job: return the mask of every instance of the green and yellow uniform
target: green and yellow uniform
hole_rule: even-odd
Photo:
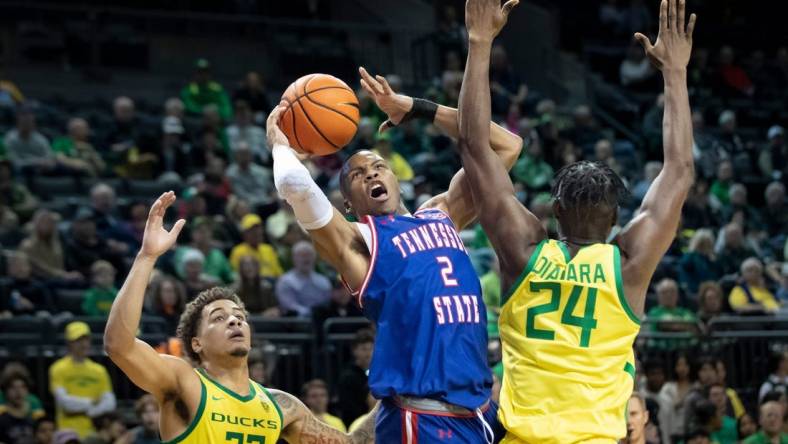
[[[564,243],[554,240],[544,240],[538,245],[524,270],[504,302],[499,322],[503,351],[504,372],[500,400],[499,418],[508,432],[502,443],[612,443],[626,435],[625,409],[633,388],[634,364],[633,343],[639,330],[639,320],[630,309],[624,296],[619,249],[615,245],[595,244],[582,248],[572,259]]]
[[[186,430],[181,435],[165,444],[182,443],[219,444],[275,444],[279,438],[283,425],[281,410],[271,395],[265,388],[253,381],[249,381],[249,394],[243,397],[210,378],[201,368],[196,371],[201,383],[201,399],[196,414]]]

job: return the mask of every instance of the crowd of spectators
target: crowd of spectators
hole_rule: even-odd
[[[360,310],[333,270],[319,260],[287,204],[276,199],[263,123],[274,101],[260,75],[250,71],[231,92],[212,76],[210,62],[201,58],[178,96],[166,98],[159,112],[138,111],[132,97],[119,96],[101,113],[57,110],[26,95],[11,79],[0,79],[0,106],[13,120],[0,121],[0,292],[0,318],[37,317],[66,322],[70,316],[106,316],[140,242],[153,192],[176,187],[179,199],[171,217],[188,220],[176,248],[160,260],[145,299],[145,314],[160,317],[173,337],[181,309],[202,290],[217,285],[233,287],[252,314],[266,318],[296,317],[313,320],[317,332],[327,318],[360,316]],[[727,383],[724,360],[687,356],[714,328],[714,321],[725,315],[777,315],[788,306],[788,207],[785,188],[788,183],[788,146],[779,112],[758,120],[735,102],[788,86],[785,48],[768,60],[756,51],[747,63],[737,65],[734,48],[722,46],[715,67],[706,48],[698,48],[690,69],[697,178],[686,204],[676,240],[658,268],[647,302],[645,331],[655,334],[641,350],[637,394],[630,402],[630,428],[641,426],[648,442],[702,442],[704,436],[723,444],[765,442],[785,429],[788,356],[780,349],[763,387],[740,387],[745,403]],[[605,162],[622,175],[632,192],[620,211],[619,227],[631,219],[660,169],[663,98],[659,95],[660,79],[637,47],[631,46],[620,62],[621,90],[644,102],[634,140],[600,123],[589,104],[568,109],[528,87],[511,63],[503,45],[492,51],[491,88],[494,119],[525,139],[524,150],[512,171],[518,199],[536,214],[552,237],[557,235],[549,190],[555,173],[565,165],[584,159]],[[6,364],[0,387],[0,442],[48,442],[53,442],[144,443],[155,441],[158,411],[148,395],[136,401],[136,428],[125,430],[128,418],[119,416],[108,371],[88,356],[90,331],[86,324],[72,323],[64,330],[69,353],[50,367],[48,385],[56,406],[47,417],[41,400],[29,393],[34,380],[24,366]],[[343,158],[356,149],[371,148],[388,160],[400,181],[407,206],[413,208],[444,189],[461,165],[451,147],[455,142],[428,123],[413,120],[380,136],[376,129],[386,118],[362,89],[358,91],[362,120],[355,140],[341,153],[309,161],[307,166],[342,212],[337,176]],[[352,345],[352,359],[332,387],[317,379],[303,383],[302,399],[316,415],[339,428],[349,427],[371,408],[365,376],[372,354],[373,333],[360,331]],[[441,74],[413,93],[448,106],[457,106],[464,53],[464,29],[450,6],[443,13],[437,38],[445,56]],[[496,347],[501,296],[498,264],[480,227],[471,227],[462,233],[481,278],[488,315],[492,366],[501,360]],[[620,33],[653,28],[649,9],[635,0],[626,9],[611,0],[600,9],[600,21]],[[252,354],[250,372],[261,383],[271,380],[271,362]],[[67,197],[41,183],[67,178],[80,190]],[[670,363],[651,357],[653,351],[672,353]],[[396,74],[387,77],[395,89],[405,89]],[[658,337],[665,333],[688,333],[683,339]],[[173,353],[178,344],[159,344],[161,350]],[[147,195],[129,192],[136,186],[151,190]],[[69,373],[81,375],[85,383],[76,383]]]

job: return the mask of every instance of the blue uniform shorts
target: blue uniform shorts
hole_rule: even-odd
[[[486,407],[480,410],[481,418],[476,414],[460,415],[420,411],[399,406],[391,397],[381,401],[379,412],[376,419],[376,442],[387,444],[474,444],[497,443],[503,438],[505,431],[497,419],[497,404],[491,401]]]

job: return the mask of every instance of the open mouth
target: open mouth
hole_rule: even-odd
[[[242,331],[236,331],[232,333],[231,332],[230,339],[234,339],[239,338],[243,339],[244,336]]]
[[[376,201],[385,201],[388,197],[387,189],[385,187],[382,183],[376,181],[369,190],[369,194],[372,199]]]

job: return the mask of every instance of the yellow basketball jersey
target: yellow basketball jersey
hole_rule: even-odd
[[[498,321],[503,347],[504,374],[500,399],[499,417],[508,432],[502,443],[543,443],[612,442],[626,435],[625,408],[633,389],[634,364],[633,343],[639,330],[639,320],[630,309],[623,293],[619,248],[606,244],[595,244],[582,248],[573,259],[564,243],[553,239],[540,242],[504,304]]]
[[[200,379],[202,390],[200,403],[194,418],[186,430],[181,435],[165,444],[182,443],[217,444],[275,444],[279,438],[283,423],[281,411],[273,398],[265,388],[250,380],[250,393],[246,396],[241,396],[211,379],[201,368],[196,371]]]

